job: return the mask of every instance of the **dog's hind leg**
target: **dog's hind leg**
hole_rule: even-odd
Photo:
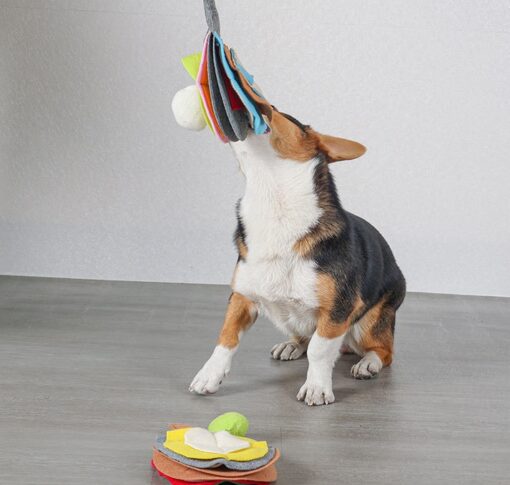
[[[352,328],[351,334],[356,342],[357,346],[361,349],[363,357],[359,362],[352,367],[351,372],[352,376],[358,379],[369,379],[376,376],[382,368],[391,364],[393,356],[393,345],[395,321],[395,308],[382,301],[369,310]]]

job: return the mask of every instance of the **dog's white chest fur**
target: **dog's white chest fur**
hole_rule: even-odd
[[[294,244],[314,226],[322,213],[314,189],[314,173],[317,159],[303,163],[275,158],[272,152],[254,154],[252,142],[248,148],[233,146],[247,180],[245,193],[240,205],[240,213],[244,226],[248,253],[245,261],[240,261],[234,278],[234,290],[252,299],[274,324],[287,334],[300,335],[311,335],[316,327],[315,310],[317,306],[316,289],[316,271],[314,262],[300,257],[293,249]]]

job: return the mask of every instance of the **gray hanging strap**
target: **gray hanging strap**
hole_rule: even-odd
[[[220,24],[219,15],[215,4],[215,0],[203,0],[205,14],[206,20],[208,27],[211,32],[216,32],[220,35]]]

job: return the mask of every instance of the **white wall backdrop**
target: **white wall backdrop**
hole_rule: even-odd
[[[200,50],[205,28],[201,0],[0,0],[0,273],[80,278],[227,283],[236,259],[230,238],[235,224],[233,207],[244,186],[231,152],[208,132],[192,133],[178,128],[169,109],[173,93],[191,82],[180,63],[181,56]],[[508,0],[384,0],[249,0],[217,0],[224,40],[235,48],[272,103],[321,131],[361,140],[370,150],[362,159],[335,165],[334,172],[344,206],[373,222],[387,237],[408,280],[409,289],[416,291],[510,296],[510,215],[510,6]]]

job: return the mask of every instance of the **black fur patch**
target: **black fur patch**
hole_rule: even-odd
[[[406,288],[405,279],[397,264],[389,246],[380,233],[365,220],[344,210],[341,205],[332,176],[324,159],[316,168],[315,179],[315,189],[320,201],[329,201],[324,209],[326,219],[341,220],[341,229],[337,234],[319,242],[311,254],[321,272],[331,275],[335,279],[337,295],[331,317],[334,322],[343,323],[353,310],[359,297],[364,303],[364,311],[358,315],[358,319],[384,297],[387,305],[397,309],[404,299]]]
[[[309,231],[319,233],[324,226],[330,228],[328,237],[320,239],[308,256],[316,262],[318,271],[332,276],[335,282],[336,290],[335,304],[331,312],[331,321],[341,324],[351,315],[360,297],[364,304],[364,308],[357,316],[357,320],[384,297],[385,305],[397,310],[405,297],[406,283],[389,246],[380,233],[365,220],[344,210],[339,199],[333,177],[330,172],[326,158],[323,155],[315,170],[314,181],[315,188],[323,213],[317,225]],[[237,228],[234,234],[234,241],[238,249],[242,246],[246,247],[246,234],[240,211],[240,199],[236,205]],[[239,260],[244,260],[239,250]],[[394,319],[391,325],[393,331]]]
[[[245,241],[246,235],[245,228],[240,213],[240,209],[241,199],[239,199],[236,204],[236,213],[237,225],[236,229],[234,233],[234,243],[238,249],[239,253],[239,257],[238,261],[245,259],[241,256],[241,252],[239,249],[241,244],[246,247],[246,239]]]
[[[279,113],[286,118],[300,128],[301,131],[305,133],[308,128],[310,128],[310,125],[305,125],[292,116],[282,112]]]

